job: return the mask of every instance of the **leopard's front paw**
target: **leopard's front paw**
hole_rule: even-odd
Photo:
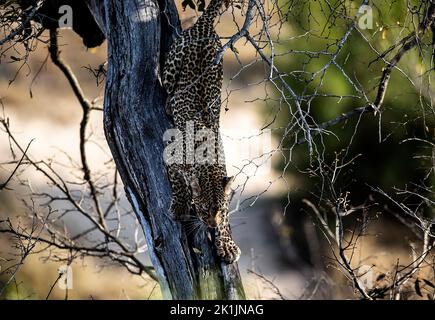
[[[241,252],[240,248],[239,248],[233,240],[221,241],[223,240],[218,240],[216,244],[217,254],[225,263],[230,264],[234,263],[235,262],[240,258]]]

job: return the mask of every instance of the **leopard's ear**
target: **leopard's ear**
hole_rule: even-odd
[[[223,183],[223,187],[226,194],[229,195],[231,192],[231,184],[234,182],[235,178],[236,177],[233,176],[229,177],[224,177],[222,183]]]
[[[201,188],[200,186],[199,179],[195,176],[193,176],[190,183],[191,188],[192,192],[192,196],[195,198],[199,196],[201,192]]]

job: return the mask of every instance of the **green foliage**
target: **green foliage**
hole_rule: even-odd
[[[290,8],[287,24],[292,38],[278,45],[275,50],[292,54],[276,58],[275,62],[279,69],[287,74],[286,80],[300,97],[303,110],[309,110],[309,125],[317,124],[333,119],[345,112],[369,105],[364,96],[371,102],[375,100],[382,73],[387,64],[379,55],[398,43],[404,37],[415,32],[424,8],[416,1],[370,1],[373,12],[373,29],[360,29],[355,17],[362,1],[289,1],[284,11]],[[324,192],[324,180],[330,166],[338,159],[344,162],[357,158],[335,181],[336,190],[349,191],[354,203],[367,199],[372,192],[369,186],[378,186],[392,192],[393,187],[414,189],[413,184],[430,186],[434,183],[426,177],[432,166],[432,148],[427,144],[416,141],[408,141],[404,139],[415,138],[433,141],[434,137],[435,118],[430,99],[434,89],[429,76],[432,71],[432,35],[430,31],[421,36],[419,45],[405,54],[392,74],[383,104],[381,118],[372,114],[358,115],[349,120],[328,128],[333,133],[315,137],[318,155],[310,158],[306,144],[293,148],[292,168],[287,173],[302,182],[302,187],[312,191],[315,186],[319,187],[316,196]],[[285,127],[292,116],[287,108],[281,108],[277,120],[274,124],[278,137],[282,138],[283,131],[279,129]],[[321,161],[325,174],[307,176],[306,172],[318,166]],[[294,131],[285,138],[285,146],[291,148],[295,140]],[[355,22],[356,26],[346,40],[342,41],[349,29]],[[395,48],[384,60],[390,60],[396,52]],[[279,165],[280,171],[285,168],[285,159]],[[303,137],[300,131],[297,138]]]

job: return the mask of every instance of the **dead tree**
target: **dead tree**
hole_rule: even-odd
[[[313,180],[313,185],[307,183],[308,197],[302,201],[319,227],[332,251],[332,259],[360,298],[377,299],[387,296],[402,298],[397,294],[424,267],[433,269],[433,260],[428,262],[434,247],[433,220],[433,178],[435,158],[432,127],[425,125],[434,115],[432,81],[434,54],[435,0],[420,1],[416,7],[407,4],[402,21],[394,21],[394,29],[384,19],[399,2],[381,5],[381,1],[339,1],[332,6],[331,1],[287,0],[246,0],[239,6],[241,19],[234,19],[236,5],[231,7],[236,32],[223,38],[223,50],[216,58],[216,63],[223,57],[224,51],[230,49],[238,66],[233,75],[229,75],[223,101],[226,109],[232,92],[240,90],[238,81],[244,83],[242,73],[255,66],[262,68],[261,77],[257,82],[245,84],[245,88],[260,87],[264,93],[250,98],[246,103],[265,102],[269,113],[261,130],[273,130],[278,143],[264,155],[269,159],[273,156],[282,159],[282,166],[260,193],[242,198],[251,175],[244,173],[245,165],[237,169],[244,182],[236,188],[238,201],[232,213],[250,209],[275,183],[284,183],[288,195],[284,213],[290,206],[290,194],[294,191],[286,179],[297,174]],[[104,113],[104,123],[107,140],[125,186],[126,194],[136,213],[147,241],[154,268],[138,264],[134,252],[128,250],[110,251],[108,244],[120,244],[105,226],[96,201],[92,212],[86,212],[75,202],[66,186],[56,180],[55,173],[45,162],[32,161],[26,146],[18,146],[9,129],[9,121],[0,117],[0,122],[13,145],[17,145],[22,159],[15,158],[11,172],[0,186],[0,191],[6,189],[21,163],[28,163],[44,174],[73,205],[75,211],[87,217],[98,231],[108,238],[107,244],[93,248],[78,248],[66,240],[58,248],[100,256],[104,254],[124,265],[134,263],[140,274],[146,273],[159,281],[165,298],[184,299],[207,298],[243,298],[244,294],[237,267],[222,265],[216,258],[206,232],[187,235],[182,225],[171,220],[168,214],[171,190],[163,161],[163,133],[173,125],[164,110],[166,96],[159,79],[166,52],[172,40],[180,30],[178,15],[173,0],[21,0],[7,3],[24,2],[34,4],[20,11],[8,10],[0,22],[6,36],[0,39],[0,46],[10,42],[24,43],[26,48],[24,57],[11,56],[11,60],[25,64],[32,47],[29,35],[29,22],[48,4],[68,3],[72,6],[85,3],[92,13],[91,22],[85,29],[75,24],[73,29],[81,35],[85,44],[100,43],[102,36],[108,40],[109,55]],[[418,152],[418,158],[426,160],[430,167],[417,183],[411,180],[412,187],[391,188],[387,191],[377,185],[368,185],[377,198],[373,201],[372,194],[362,203],[351,198],[347,174],[361,155],[351,150],[361,126],[374,121],[378,124],[373,145],[383,143],[396,130],[385,126],[385,119],[396,107],[389,96],[395,93],[395,74],[400,74],[411,83],[418,107],[413,120],[422,119],[424,133],[421,137],[408,135],[399,145],[418,142],[430,147],[431,153]],[[360,279],[367,272],[355,258],[356,243],[366,235],[370,212],[377,215],[375,208],[392,213],[421,240],[422,248],[409,265],[395,267],[394,278],[370,290]],[[77,85],[59,59],[55,31],[51,30],[51,54],[53,62],[64,72],[73,87]],[[418,61],[427,68],[407,73],[401,67],[409,57],[418,52]],[[83,184],[88,183],[89,201],[95,195],[86,162],[82,157]],[[380,28],[362,28],[359,23],[377,11]],[[316,110],[321,105],[332,111],[332,100],[346,108],[344,112],[337,110],[325,118]],[[370,62],[364,54],[352,55],[349,50],[357,41],[373,56]],[[94,107],[85,100],[79,98],[83,111],[82,128],[86,127],[87,115]],[[238,54],[237,44],[250,48],[253,53],[249,60]],[[334,74],[349,88],[345,91],[327,86],[335,79]],[[26,241],[35,239],[11,226],[13,233]],[[24,242],[19,248],[24,259],[32,246]],[[350,61],[369,67],[358,70],[348,70]],[[335,139],[343,142],[344,150],[338,150],[338,144],[327,142]],[[358,214],[360,218],[349,228],[348,221]],[[33,34],[40,35],[42,31],[32,23]],[[342,131],[346,125],[351,126],[352,136]],[[50,29],[50,19],[38,24]],[[415,284],[417,295],[421,296],[418,277]],[[423,279],[428,287],[433,288],[433,280]],[[41,242],[57,247],[47,237]],[[392,32],[391,41],[387,43],[387,28]],[[400,127],[409,122],[407,114],[405,120],[400,120]],[[249,163],[258,168],[262,165],[250,159]],[[81,132],[81,147],[85,139],[84,128]],[[86,15],[80,15],[75,23],[81,23]],[[292,26],[292,33],[286,32],[286,25]],[[296,152],[306,158],[292,158]],[[380,204],[394,204],[394,210]],[[356,180],[365,186],[366,179]],[[91,31],[96,22],[99,30]],[[373,74],[377,82],[373,87]],[[74,90],[79,97],[80,90]]]
[[[106,35],[108,43],[109,66],[106,86],[104,116],[104,126],[106,137],[124,184],[126,194],[140,221],[147,240],[148,248],[164,297],[176,299],[236,299],[245,298],[237,265],[225,265],[218,260],[213,251],[213,246],[206,233],[202,232],[196,233],[188,237],[180,224],[173,221],[168,215],[171,196],[171,189],[162,155],[164,148],[163,133],[172,126],[165,112],[166,94],[159,80],[160,65],[171,41],[179,29],[178,15],[173,0],[139,0],[119,1],[115,0],[101,1],[96,0],[89,3],[93,13]]]
[[[83,110],[83,116],[80,128],[80,147],[83,181],[89,186],[90,196],[94,203],[94,212],[87,214],[76,204],[62,181],[57,185],[78,210],[88,218],[106,239],[105,250],[111,255],[110,243],[120,245],[104,222],[106,216],[99,203],[97,190],[92,180],[85,153],[86,127],[92,105],[85,97],[73,72],[61,58],[57,40],[57,32],[60,6],[65,5],[72,7],[74,16],[73,30],[81,36],[85,45],[92,47],[100,44],[106,37],[108,44],[108,65],[104,109],[104,127],[106,138],[124,185],[126,195],[131,204],[143,231],[154,270],[150,274],[151,278],[158,279],[164,299],[244,299],[245,296],[237,264],[225,265],[216,255],[211,237],[205,228],[189,235],[184,226],[170,217],[171,187],[163,157],[165,147],[163,137],[166,130],[172,127],[171,120],[165,113],[166,93],[160,82],[161,66],[172,40],[181,30],[177,10],[173,0],[132,0],[124,1],[112,0],[106,1],[100,0],[80,1],[62,0],[32,1],[23,0],[12,3],[6,13],[6,37],[2,38],[0,45],[10,42],[23,44],[27,47],[32,34],[38,38],[46,28],[50,30],[49,51],[52,61],[66,77]],[[1,229],[0,233],[12,234],[21,239],[30,238],[5,221],[0,221],[9,226],[5,229]],[[65,245],[41,236],[40,241],[54,247],[75,249],[72,243]],[[40,171],[44,170],[24,152],[23,159]],[[137,261],[134,252],[127,252],[127,260],[122,257],[122,261]],[[5,119],[2,123],[11,138],[8,124]],[[148,273],[148,267],[140,266],[139,271]],[[32,20],[39,26],[32,32]],[[6,186],[8,179],[0,187]],[[18,22],[16,29],[13,22]]]

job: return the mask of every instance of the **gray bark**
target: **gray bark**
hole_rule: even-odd
[[[182,225],[172,220],[169,214],[171,195],[171,188],[163,158],[164,143],[163,133],[173,125],[165,112],[166,94],[160,83],[159,70],[166,51],[179,27],[178,15],[173,0],[88,0],[89,6],[106,35],[108,43],[108,69],[104,110],[104,127],[107,140],[125,187],[127,196],[136,213],[145,234],[151,258],[165,299],[244,299],[245,297],[237,265],[225,265],[216,257],[212,243],[204,231],[187,236]]]

